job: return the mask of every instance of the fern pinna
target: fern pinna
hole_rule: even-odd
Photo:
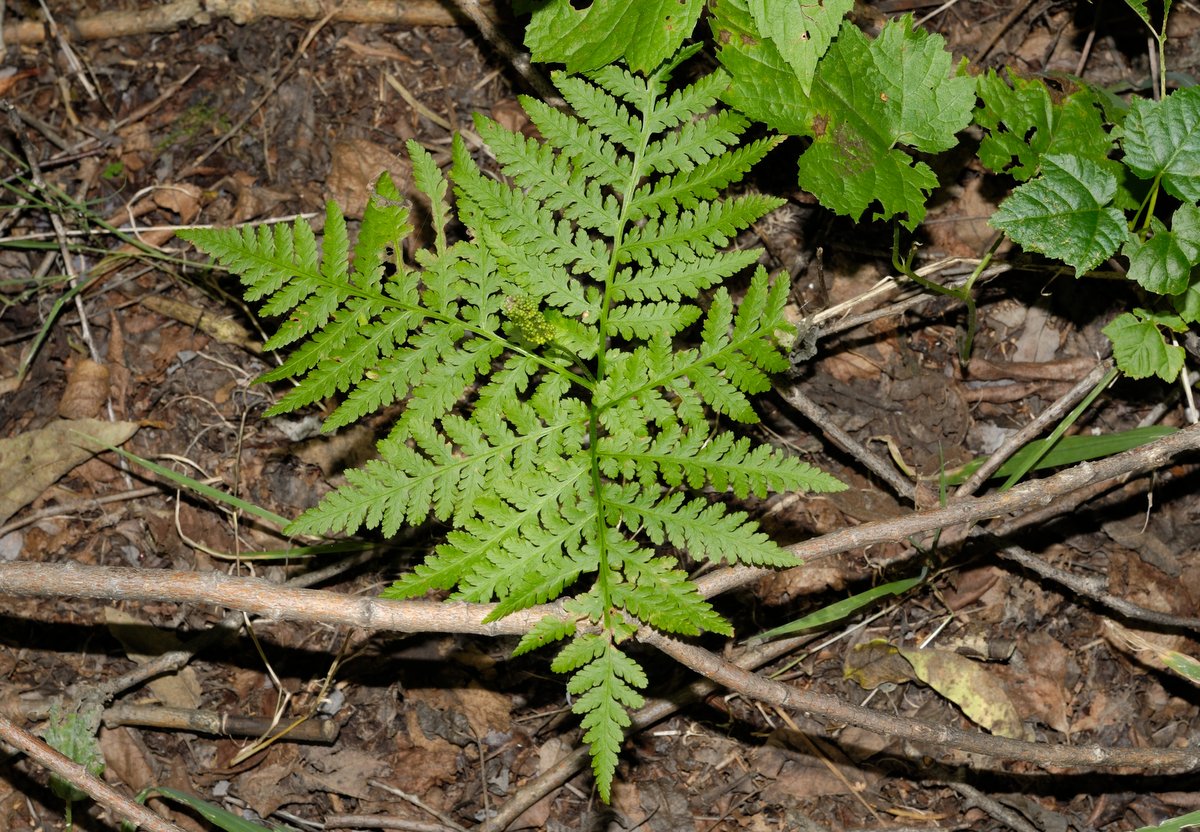
[[[435,243],[405,263],[401,245],[411,230],[396,187],[385,175],[379,182],[350,259],[346,222],[335,204],[329,204],[321,247],[303,219],[289,227],[195,230],[181,234],[242,278],[248,300],[264,300],[263,312],[285,320],[266,346],[274,350],[305,339],[286,362],[260,380],[299,380],[267,414],[287,412],[343,393],[323,427],[331,431],[399,401],[404,407],[374,461],[346,473],[346,483],[288,527],[293,534],[375,527],[390,535],[431,515],[452,525],[444,544],[384,593],[404,599],[455,586],[458,601],[497,602],[492,619],[556,598],[572,587],[568,619],[546,618],[518,644],[517,654],[571,636],[552,666],[565,674],[589,743],[600,794],[607,800],[628,710],[641,706],[646,674],[621,646],[642,624],[685,635],[732,630],[689,581],[673,551],[693,558],[785,567],[796,560],[710,493],[765,496],[769,490],[837,490],[836,479],[769,446],[755,446],[709,420],[712,412],[737,422],[757,421],[748,396],[770,389],[769,374],[788,367],[778,341],[792,331],[783,314],[789,286],[758,268],[738,306],[720,283],[755,263],[758,251],[724,249],[737,233],[776,207],[780,200],[753,193],[721,200],[718,195],[777,144],[775,137],[739,144],[745,118],[715,106],[729,79],[719,71],[671,93],[666,88],[678,58],[644,78],[612,65],[586,77],[555,76],[573,116],[526,97],[521,103],[543,138],[532,140],[479,116],[474,123],[509,181],[483,174],[460,138],[454,141],[451,179],[467,240],[450,242],[447,182],[424,149],[410,141],[414,185],[428,198]]]

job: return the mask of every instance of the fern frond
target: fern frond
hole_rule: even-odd
[[[720,283],[753,265],[759,253],[724,248],[781,201],[754,193],[726,199],[721,193],[780,141],[770,136],[738,147],[747,120],[717,104],[729,81],[721,72],[668,89],[679,56],[644,78],[612,65],[585,77],[553,76],[573,113],[521,98],[542,138],[525,138],[484,117],[475,120],[503,175],[485,174],[461,138],[454,138],[449,179],[425,150],[409,142],[414,184],[428,202],[433,248],[409,253],[404,244],[412,229],[394,183],[381,176],[352,250],[342,212],[329,205],[321,243],[305,221],[274,228],[183,232],[243,280],[246,295],[283,320],[269,346],[299,345],[265,381],[296,381],[269,412],[280,413],[340,397],[323,428],[345,427],[391,406],[400,410],[375,459],[346,473],[344,483],[289,526],[292,534],[378,528],[385,536],[433,517],[451,527],[433,553],[384,593],[400,599],[448,589],[460,601],[497,602],[488,620],[577,592],[564,606],[568,619],[545,619],[519,644],[518,653],[573,635],[552,664],[570,677],[601,795],[607,800],[629,710],[641,706],[646,674],[619,646],[645,625],[685,634],[730,633],[730,626],[697,591],[676,556],[772,566],[794,562],[745,515],[694,491],[709,487],[744,497],[776,490],[838,490],[837,480],[773,448],[712,428],[713,413],[744,422],[757,421],[750,397],[770,388],[770,374],[789,366],[778,339],[792,329],[784,315],[788,285],[757,268],[739,302]],[[451,241],[450,187],[467,239]]]
[[[582,226],[609,236],[616,235],[620,219],[620,206],[613,194],[602,191],[602,183],[588,176],[569,155],[558,153],[552,144],[535,141],[503,128],[493,120],[477,114],[475,118],[475,127],[498,160],[504,173],[523,189],[526,197],[540,202],[542,210],[558,212]]]
[[[785,492],[800,490],[816,493],[843,491],[846,486],[830,475],[769,445],[752,446],[746,437],[739,438],[729,431],[720,431],[710,435],[705,431],[683,431],[679,425],[669,425],[653,437],[635,437],[623,444],[613,437],[606,438],[599,451],[606,476],[649,483],[660,481],[671,487],[686,486],[695,490],[709,486],[718,492],[730,491],[741,500],[752,494],[764,499],[770,491]]]
[[[512,654],[514,658],[572,635],[576,632],[576,625],[574,621],[561,619],[554,616],[546,616],[524,635],[514,649]]]
[[[648,267],[656,263],[672,263],[679,259],[690,260],[699,257],[712,257],[719,248],[729,244],[740,230],[744,229],[784,203],[780,199],[758,194],[753,194],[718,202],[700,202],[694,209],[682,210],[677,214],[664,214],[648,218],[643,226],[631,228],[622,248],[622,254],[626,254],[642,267]]]
[[[629,112],[625,105],[599,87],[581,78],[568,76],[560,72],[554,72],[551,78],[564,98],[590,129],[605,139],[615,143],[627,152],[634,152],[641,145],[643,128],[641,119]]]
[[[673,335],[695,322],[701,313],[697,307],[690,305],[685,306],[672,302],[661,301],[654,303],[632,303],[611,306],[608,323],[613,332],[627,339],[648,339],[660,333],[664,335]]]
[[[642,707],[645,701],[635,688],[643,688],[649,683],[642,668],[608,639],[598,636],[579,636],[563,652],[586,639],[590,640],[579,653],[585,655],[591,653],[592,659],[578,669],[568,683],[568,691],[579,697],[573,706],[573,711],[583,716],[584,741],[591,746],[593,770],[600,796],[606,802],[610,799],[612,781],[624,730],[631,722],[628,711]],[[553,669],[561,673],[568,665],[556,659]],[[572,655],[572,663],[578,659]]]
[[[610,501],[611,505],[619,511],[623,521],[634,527],[640,527],[656,546],[667,542],[686,551],[698,560],[722,561],[763,566],[796,566],[798,560],[757,529],[757,524],[749,520],[744,512],[727,513],[724,505],[699,498],[686,502],[683,494],[676,492],[662,496],[657,488],[639,490],[634,494],[626,487],[623,499]]]
[[[611,284],[613,302],[628,300],[666,300],[677,301],[683,298],[695,298],[703,291],[740,272],[758,259],[759,253],[750,249],[717,252],[713,256],[692,261],[677,260],[668,265],[658,265],[649,269],[622,268],[618,270]]]
[[[547,142],[572,158],[582,173],[599,184],[611,188],[625,187],[632,175],[632,164],[628,156],[619,156],[615,147],[598,131],[591,129],[580,120],[533,98],[524,96],[519,99],[522,107]]]
[[[413,168],[413,180],[415,187],[429,199],[431,222],[435,235],[435,251],[442,254],[447,248],[446,228],[449,218],[449,206],[447,200],[447,183],[430,154],[415,140],[410,139],[405,143]],[[368,254],[373,251],[381,252],[386,249],[376,241],[363,242],[360,235],[360,248]],[[356,248],[355,264],[359,264],[362,253]]]
[[[652,556],[649,550],[639,550],[644,559],[627,558],[624,562],[625,569],[631,576],[629,582],[617,584],[612,588],[613,599],[637,618],[658,629],[683,635],[697,635],[706,631],[729,636],[733,634],[732,626],[698,593],[685,571],[678,569],[672,559]]]
[[[647,146],[644,164],[664,174],[679,172],[688,172],[722,154],[735,143],[749,123],[745,117],[730,110],[724,110],[715,114],[686,123],[681,129],[666,134]]]
[[[677,208],[692,209],[702,200],[716,199],[723,188],[743,177],[748,170],[782,141],[783,137],[768,137],[748,143],[728,152],[713,157],[690,168],[639,187],[630,203],[630,216],[636,219]]]

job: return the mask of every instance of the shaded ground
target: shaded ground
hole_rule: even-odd
[[[344,468],[371,451],[374,423],[329,439],[314,438],[316,419],[261,419],[283,389],[250,384],[273,363],[231,280],[186,264],[197,257],[160,226],[261,220],[319,210],[329,196],[353,208],[381,167],[405,176],[396,151],[414,138],[446,161],[451,128],[469,128],[473,110],[522,127],[510,71],[462,28],[326,24],[292,65],[310,23],[266,21],[243,27],[227,22],[73,45],[91,80],[76,77],[53,45],[9,48],[10,78],[7,98],[43,124],[28,131],[48,180],[87,209],[62,213],[78,247],[71,267],[97,276],[81,294],[86,333],[73,299],[50,327],[24,380],[0,393],[0,438],[39,430],[60,415],[138,422],[127,448],[290,517],[317,501]],[[339,729],[335,743],[279,743],[238,761],[249,740],[130,726],[102,730],[108,778],[129,788],[164,784],[301,828],[355,814],[472,827],[577,743],[576,722],[542,655],[509,661],[512,642],[451,637],[367,637],[334,629],[265,622],[224,648],[202,654],[183,674],[129,692],[122,700],[289,720],[316,708]],[[586,774],[541,801],[518,826],[551,829],[1008,829],[972,792],[944,785],[957,778],[1014,810],[1037,830],[1131,829],[1195,807],[1196,777],[1069,774],[918,747],[715,695],[628,741],[613,807],[599,805]],[[861,627],[825,630],[778,664],[783,679],[894,713],[969,727],[961,711],[919,683],[886,684],[870,694],[842,676],[852,646],[873,639],[983,653],[1033,736],[1046,741],[1156,747],[1196,744],[1197,693],[1117,645],[1098,608],[974,550],[933,552],[934,581]],[[962,311],[937,300],[826,339],[794,383],[845,431],[925,475],[989,451],[1084,375],[1106,343],[1098,329],[1126,299],[1045,271],[1010,271],[981,288],[977,364],[965,375],[955,359]],[[283,548],[270,532],[170,488],[96,507],[81,501],[145,488],[152,481],[105,455],[75,469],[0,528],[0,558],[190,570],[234,569],[226,555]],[[1200,605],[1196,473],[1182,465],[1108,491],[1078,511],[1025,533],[1022,544],[1063,569],[1107,579],[1107,591],[1155,610],[1191,616]],[[68,689],[125,673],[136,660],[221,619],[215,608],[138,603],[120,611],[158,629],[154,644],[136,644],[112,611],[90,601],[7,600],[0,621],[0,707],[26,716]],[[1138,86],[1149,72],[1135,18],[1081,4],[1035,2],[1011,22],[1008,7],[963,1],[932,20],[959,53],[1034,71],[1078,71],[1098,83]],[[891,229],[836,221],[795,193],[793,205],[757,229],[773,266],[796,273],[798,316],[860,295],[887,273]],[[0,220],[8,236],[1,254],[0,379],[13,379],[67,286],[61,272],[47,211],[11,191]],[[785,543],[908,510],[851,457],[825,443],[782,393],[763,402],[764,433],[852,483],[848,493],[752,507]],[[783,574],[721,603],[743,633],[783,622],[880,581],[915,575],[917,564],[882,567],[906,547],[900,541]],[[1009,187],[962,156],[940,171],[946,189],[925,227],[925,257],[978,256],[991,241],[984,219]],[[0,764],[0,829],[60,828],[62,807],[38,766],[12,758]],[[1173,392],[1152,384],[1122,383],[1087,416],[1083,428],[1113,432],[1147,418],[1180,425],[1181,407],[1151,414]],[[374,595],[439,532],[433,528],[326,586]],[[107,270],[97,267],[119,245],[93,218],[128,227],[135,216],[140,238],[177,259],[126,257]],[[1170,57],[1174,71],[1192,73],[1199,16],[1187,4],[1177,10]],[[787,147],[759,177],[764,190],[792,180]],[[689,680],[661,660],[653,691],[666,694]],[[237,568],[280,579],[297,568],[245,563]],[[863,20],[909,7],[893,1],[863,10]],[[107,820],[77,812],[80,829],[106,829]],[[1176,637],[1169,646],[1194,655],[1197,645]]]

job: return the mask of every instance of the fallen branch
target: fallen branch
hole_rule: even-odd
[[[702,648],[680,642],[648,628],[640,628],[637,639],[652,646],[701,675],[753,700],[822,717],[830,721],[854,725],[880,735],[943,746],[992,757],[1066,768],[1098,768],[1131,767],[1143,774],[1147,769],[1189,771],[1200,768],[1200,748],[1170,748],[1162,749],[1072,745],[1030,742],[960,729],[874,710],[845,702],[834,696],[805,690],[751,673]]]
[[[947,545],[960,541],[969,533],[964,524],[1030,510],[1053,509],[1052,505],[1073,492],[1110,480],[1159,468],[1174,456],[1200,448],[1200,425],[1194,425],[1145,445],[1096,462],[1085,462],[1044,479],[1028,481],[1009,490],[951,504],[944,507],[915,512],[898,518],[845,528],[789,547],[790,552],[805,561],[879,544],[899,541],[941,528],[940,544]],[[733,567],[715,571],[698,579],[697,584],[706,598],[739,588],[772,573],[768,568]]]
[[[468,633],[487,636],[522,635],[546,615],[564,615],[560,602],[529,608],[494,622],[483,623],[496,605],[460,602],[402,601],[347,596],[341,593],[287,588],[259,579],[231,577],[224,574],[44,563],[14,562],[0,564],[0,595],[213,604],[273,619],[349,626],[369,631]],[[1043,509],[1075,492],[1116,478],[1160,467],[1173,457],[1200,447],[1200,424],[1098,462],[1085,462],[1049,478],[1027,482],[1010,490],[900,517],[844,529],[789,547],[801,560],[811,560],[942,529],[942,543],[964,539],[969,532],[962,525],[1030,509],[1042,516]],[[716,571],[696,580],[701,593],[709,598],[737,588],[773,572],[767,569],[736,567]],[[999,534],[1008,533],[1008,528],[993,530]]]
[[[59,28],[73,41],[85,41],[173,31],[187,25],[207,25],[220,18],[229,18],[241,26],[265,18],[301,20],[319,20],[328,12],[319,0],[177,0],[166,4],[130,11],[112,11],[71,19],[58,18]],[[332,21],[415,26],[456,26],[466,22],[444,4],[435,0],[341,0],[332,17]],[[38,44],[46,39],[46,27],[41,20],[25,20],[3,26],[4,44]]]
[[[19,749],[40,765],[67,781],[119,816],[126,818],[150,832],[184,832],[178,826],[160,817],[153,812],[122,794],[82,766],[74,762],[0,714],[0,740]]]

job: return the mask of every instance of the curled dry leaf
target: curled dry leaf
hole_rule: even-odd
[[[85,419],[97,417],[108,398],[110,373],[107,366],[94,361],[89,358],[83,358],[74,363],[69,371],[67,386],[59,403],[58,414],[65,419]]]

